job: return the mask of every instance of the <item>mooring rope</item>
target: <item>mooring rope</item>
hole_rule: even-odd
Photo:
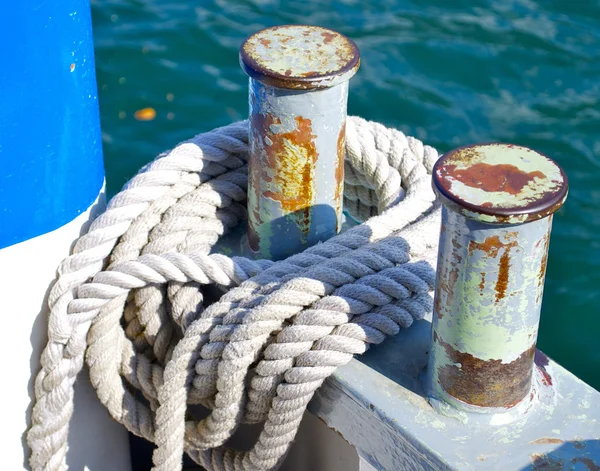
[[[73,411],[73,385],[86,360],[94,388],[113,418],[132,432],[155,443],[154,470],[180,471],[184,451],[208,470],[274,470],[280,465],[294,438],[308,403],[324,380],[340,366],[431,311],[435,261],[439,231],[439,215],[431,185],[431,170],[438,157],[436,150],[396,130],[352,116],[347,120],[344,210],[363,223],[283,261],[252,260],[213,252],[220,239],[246,218],[248,122],[240,122],[199,135],[156,158],[127,183],[74,246],[73,253],[59,265],[59,277],[49,295],[48,343],[41,356],[41,369],[35,381],[35,402],[27,441],[32,451],[30,463],[34,470],[64,470],[69,422]],[[250,451],[236,451],[223,446],[241,423],[264,423],[258,440]],[[192,404],[201,404],[211,409],[209,416],[198,422],[187,408]]]

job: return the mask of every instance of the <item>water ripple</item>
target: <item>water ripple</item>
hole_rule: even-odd
[[[238,47],[245,37],[259,29],[276,24],[305,23],[328,26],[351,36],[361,48],[362,66],[350,85],[349,112],[398,128],[444,151],[460,145],[481,141],[508,141],[533,147],[560,161],[570,178],[570,197],[564,208],[556,215],[550,252],[540,345],[554,358],[600,389],[600,357],[592,355],[600,332],[597,316],[600,312],[600,190],[600,5],[597,0],[452,0],[292,0],[216,0],[197,2],[150,0],[92,0],[92,5],[108,190],[113,195],[148,159],[192,135],[247,116],[247,78],[238,66]],[[133,119],[134,111],[148,107],[157,110],[155,119],[142,122]]]

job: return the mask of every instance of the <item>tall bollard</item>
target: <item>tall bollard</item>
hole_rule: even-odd
[[[58,265],[67,256],[83,228],[104,205],[104,178],[95,73],[90,8],[88,0],[65,0],[60,2],[29,1],[6,3],[0,24],[3,64],[0,76],[0,285],[0,308],[6,323],[4,338],[0,345],[0,355],[3,359],[3,383],[0,393],[2,408],[2,469],[11,470],[27,469],[30,452],[24,444],[23,435],[29,426],[35,376],[39,370],[40,354],[47,341],[48,295],[55,279]],[[125,429],[113,420],[101,404],[84,374],[76,381],[74,413],[69,432],[69,449],[65,460],[70,469],[96,471],[108,470],[123,471],[130,469],[128,438]],[[58,428],[47,431],[50,437],[62,432]],[[54,438],[48,438],[47,449],[54,447]]]
[[[460,148],[446,154],[435,165],[433,175],[434,188],[441,198],[443,205],[433,322],[433,342],[428,369],[430,393],[434,399],[465,412],[506,412],[531,397],[532,377],[552,218],[552,214],[561,207],[567,196],[568,186],[566,176],[560,167],[550,159],[528,148],[504,144],[486,144]]]
[[[248,209],[248,244],[252,253],[259,257],[277,260],[302,251],[308,247],[335,235],[341,228],[344,167],[345,125],[347,111],[348,81],[359,68],[359,51],[351,40],[334,31],[314,26],[280,26],[259,31],[245,40],[240,50],[240,64],[249,77],[250,138]]]

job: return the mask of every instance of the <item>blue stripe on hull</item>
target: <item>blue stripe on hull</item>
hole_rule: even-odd
[[[0,69],[0,249],[51,231],[67,223],[86,210],[98,196],[104,177],[94,60],[90,10],[88,0],[35,1],[21,0],[10,4],[0,16],[0,43],[2,47]]]

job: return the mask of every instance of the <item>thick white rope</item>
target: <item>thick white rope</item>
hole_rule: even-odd
[[[145,166],[113,199],[59,267],[59,277],[50,294],[49,340],[41,358],[41,369],[35,381],[35,403],[27,439],[32,451],[30,463],[34,470],[64,470],[68,427],[73,408],[73,385],[86,357],[93,386],[112,416],[132,432],[156,443],[153,459],[156,470],[181,470],[183,451],[208,470],[272,470],[281,464],[294,438],[306,406],[317,389],[333,371],[367,349],[430,312],[439,221],[430,179],[437,152],[396,130],[357,118],[347,119],[344,209],[363,224],[283,261],[251,260],[212,252],[219,239],[244,219],[247,184],[247,122],[241,122],[194,137]],[[242,422],[265,422],[257,442],[250,452],[239,452],[223,446]],[[212,409],[209,416],[197,422],[188,409],[189,404],[202,404]]]

